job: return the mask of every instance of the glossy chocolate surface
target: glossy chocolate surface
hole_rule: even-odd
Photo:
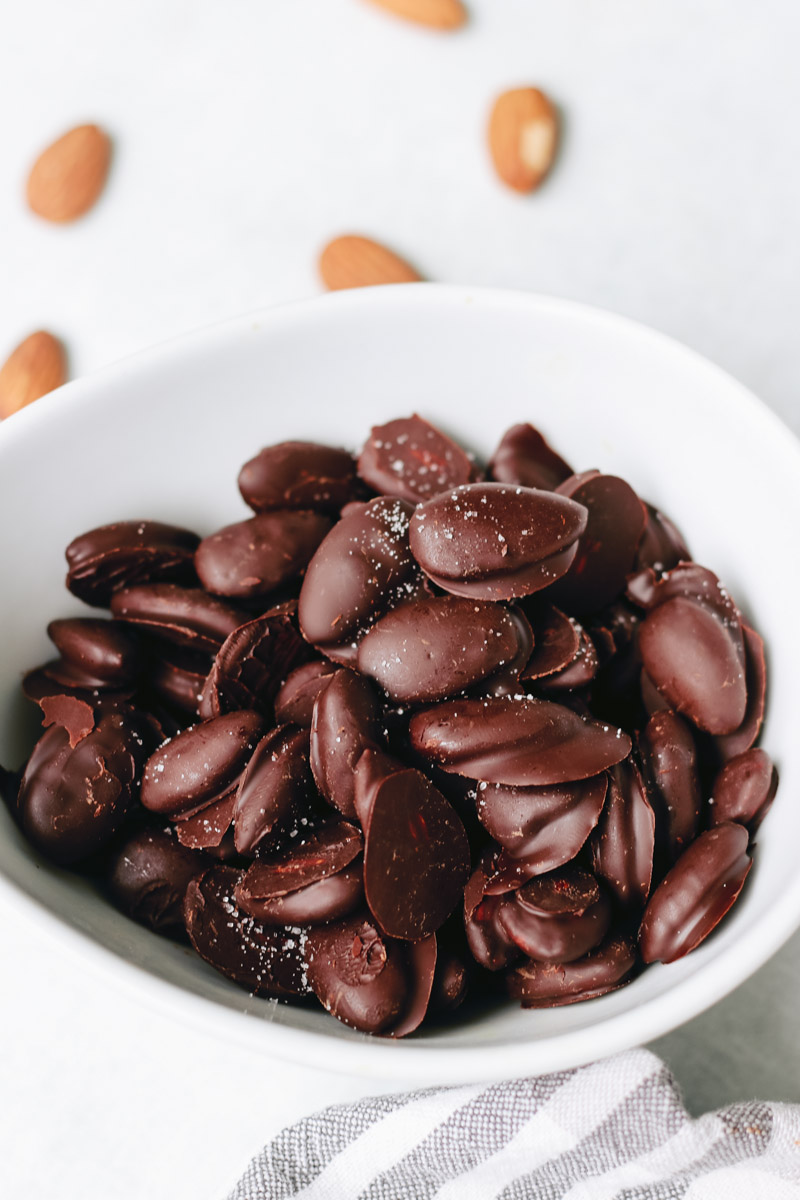
[[[275,696],[274,707],[275,720],[279,724],[292,724],[311,729],[314,705],[319,694],[327,684],[331,675],[338,669],[337,665],[326,660],[313,660],[291,670]]]
[[[249,619],[245,612],[209,594],[201,588],[190,588],[161,583],[140,585],[121,589],[111,597],[111,609],[114,616],[120,621],[187,649],[214,654],[233,630]]]
[[[62,663],[73,677],[102,688],[124,688],[134,681],[140,672],[139,648],[134,637],[112,622],[95,618],[71,618],[51,621],[47,629],[48,636],[59,652]]]
[[[556,1007],[599,997],[621,986],[631,978],[636,962],[635,948],[630,938],[612,934],[606,941],[583,957],[568,963],[549,963],[528,960],[508,972],[507,981],[508,995],[522,1003],[523,1008]]]
[[[496,483],[476,483],[463,486],[433,498],[417,508],[410,525],[410,548],[423,571],[433,582],[452,594],[487,600],[507,600],[532,594],[550,585],[568,571],[577,550],[577,542],[586,527],[586,510],[578,503],[553,493]]]
[[[193,555],[199,541],[197,535],[184,529],[155,521],[144,520],[119,522],[94,529],[73,540],[66,550],[68,569],[66,584],[70,591],[88,604],[102,607],[107,606],[114,591],[139,583],[168,580],[189,581],[194,577]]]
[[[523,860],[529,874],[544,873],[566,864],[576,856],[597,824],[604,805],[608,783],[605,774],[583,781],[546,787],[511,787],[483,781],[478,786],[477,817],[497,843],[503,846],[510,857]]]
[[[341,669],[331,676],[331,681],[319,695],[315,704],[310,739],[310,761],[315,782],[322,796],[347,817],[355,816],[355,767],[364,750],[381,744],[381,711],[377,692],[370,681],[346,669]]]
[[[183,904],[189,883],[208,869],[209,863],[206,857],[182,846],[171,830],[154,827],[141,830],[131,835],[114,854],[108,866],[107,888],[115,904],[132,919],[156,931],[184,929]]]
[[[291,830],[310,811],[309,802],[314,790],[308,756],[309,732],[289,726],[277,728],[266,734],[255,747],[238,785],[234,815],[236,849],[241,854],[253,854],[264,839],[277,830]]]
[[[245,502],[256,512],[285,509],[302,509],[336,513],[354,496],[356,483],[354,458],[346,451],[310,442],[290,441],[264,448],[241,468],[238,479],[239,489]]]
[[[627,756],[631,747],[630,738],[620,730],[597,722],[585,720],[561,704],[529,698],[502,698],[498,699],[449,701],[417,713],[410,721],[410,739],[414,749],[446,770],[489,782],[526,786],[544,786],[584,779],[597,774]]]
[[[415,504],[477,478],[478,474],[471,459],[455,442],[418,415],[407,418],[400,418],[381,426],[374,427],[358,458],[358,471],[360,478],[379,494],[394,496]]]
[[[510,428],[503,436],[490,462],[489,473],[492,479],[499,482],[552,491],[561,483],[573,474],[572,468],[551,448],[541,433],[530,424],[519,424]]]
[[[306,969],[309,985],[326,1010],[346,1024],[368,1033],[386,1033],[399,1019],[407,1004],[410,990],[404,951],[399,943],[383,938],[370,918],[364,913],[339,923],[314,927],[308,933],[305,946]]]
[[[286,509],[261,513],[247,520],[227,526],[202,541],[196,550],[195,565],[200,581],[209,592],[223,596],[238,598],[265,597],[282,585],[301,576],[317,548],[331,527],[331,519],[320,513],[304,510]]]
[[[656,819],[641,772],[629,757],[613,767],[609,773],[608,793],[603,811],[591,840],[592,867],[596,876],[601,879],[618,904],[623,908],[642,906],[649,895],[652,879],[655,847]]]
[[[778,774],[769,756],[761,748],[753,748],[729,760],[718,774],[714,782],[708,822],[713,826],[726,821],[734,821],[746,826],[753,833],[765,817],[775,797],[778,784]]]

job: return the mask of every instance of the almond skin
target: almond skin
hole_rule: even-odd
[[[73,221],[88,212],[94,205],[103,189],[109,169],[111,154],[111,143],[107,134],[97,126],[89,124],[73,128],[46,148],[33,165],[27,180],[27,201],[31,210],[44,219],[58,223]]]
[[[374,5],[405,19],[437,30],[448,31],[461,27],[467,21],[467,14],[461,0],[370,0]]]
[[[45,394],[62,385],[67,379],[65,352],[61,344],[50,332],[36,331],[18,345],[0,369],[0,419],[6,418]]]
[[[550,170],[556,154],[558,139],[558,116],[553,104],[543,92],[534,88],[521,88],[505,92],[496,100],[491,114],[488,133],[490,150],[496,171],[502,181],[514,190],[525,193],[535,190]]]
[[[322,251],[319,261],[319,272],[326,287],[330,290],[420,281],[421,277],[409,264],[383,245],[365,237],[354,235],[346,235],[333,239]]]

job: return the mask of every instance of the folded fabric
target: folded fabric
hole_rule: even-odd
[[[284,1130],[253,1160],[228,1200],[459,1200],[781,1200],[800,1197],[800,1106],[758,1102],[739,1103],[693,1120],[686,1111],[675,1080],[663,1062],[647,1050],[636,1049],[585,1067],[535,1078],[451,1088],[431,1088],[330,1107]]]

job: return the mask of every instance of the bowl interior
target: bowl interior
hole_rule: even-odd
[[[145,996],[190,1019],[283,1056],[341,1070],[401,1078],[467,1079],[565,1067],[660,1034],[720,998],[764,961],[800,922],[800,880],[795,866],[800,832],[797,679],[800,655],[793,604],[798,574],[787,531],[798,528],[798,447],[774,417],[724,373],[664,337],[607,314],[547,298],[424,286],[342,294],[257,315],[178,341],[69,386],[6,423],[0,431],[0,482],[5,516],[0,533],[3,584],[0,593],[0,762],[17,766],[30,746],[37,724],[19,694],[20,674],[49,655],[44,628],[50,619],[86,611],[64,588],[64,546],[85,528],[123,518],[150,517],[185,524],[203,534],[248,514],[235,486],[238,469],[261,445],[298,437],[356,448],[374,423],[417,410],[486,457],[509,424],[530,419],[578,471],[593,467],[620,474],[679,523],[696,558],[717,572],[766,638],[770,667],[769,717],[762,742],[782,772],[777,801],[761,832],[751,881],[729,920],[699,951],[672,966],[652,968],[629,987],[591,1003],[533,1013],[508,1005],[397,1044],[359,1036],[324,1014],[251,999],[181,947],[155,937],[114,912],[80,879],[44,865],[22,840],[5,811],[0,813],[0,876],[67,941],[119,979],[133,980]]]

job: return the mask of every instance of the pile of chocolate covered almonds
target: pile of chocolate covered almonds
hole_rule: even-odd
[[[485,472],[452,440],[417,416],[374,428],[360,455],[299,441],[266,448],[241,469],[238,487],[255,515],[206,537],[153,521],[124,521],[82,534],[67,547],[68,588],[89,605],[112,614],[55,620],[47,629],[58,656],[25,676],[24,691],[40,707],[45,728],[18,782],[5,774],[10,805],[24,834],[46,858],[94,877],[121,910],[157,932],[188,939],[205,960],[252,993],[302,1003],[316,997],[332,1015],[361,1030],[400,1037],[458,1007],[467,994],[506,993],[533,1008],[591,999],[628,983],[647,963],[673,961],[698,946],[736,901],[751,867],[751,840],[775,795],[777,772],[757,741],[765,711],[764,645],[713,572],[693,562],[676,527],[617,477],[590,470],[577,475],[529,424],[508,430]]]

